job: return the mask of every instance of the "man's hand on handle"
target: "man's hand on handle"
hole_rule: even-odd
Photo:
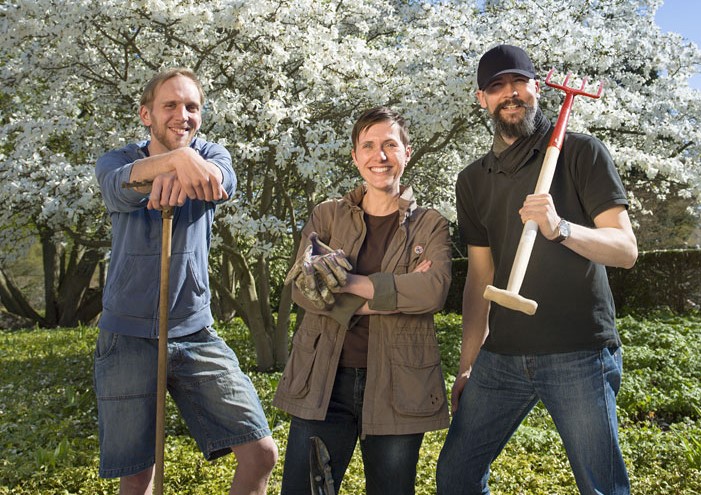
[[[551,240],[557,236],[557,228],[560,218],[555,208],[551,195],[547,193],[542,194],[532,194],[527,196],[519,212],[521,219],[524,224],[530,219],[536,222],[542,235],[547,239]]]
[[[152,182],[147,207],[149,209],[161,210],[168,207],[182,206],[187,198],[187,196],[181,186],[175,173],[170,173],[157,176]]]
[[[193,200],[196,199],[208,201],[216,201],[229,198],[221,183],[222,178],[220,169],[212,163],[205,160],[193,149],[189,147],[183,147],[169,152],[178,154],[174,157],[174,162],[175,172],[180,185],[186,196]]]
[[[218,166],[204,159],[193,148],[185,147],[138,160],[133,164],[129,180],[128,186],[140,192],[149,194],[148,208],[159,210],[167,206],[172,207],[184,205],[185,199],[208,201],[216,201],[228,199],[228,195],[222,184],[222,173]]]

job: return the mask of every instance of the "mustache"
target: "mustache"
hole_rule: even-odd
[[[495,114],[496,113],[502,110],[507,106],[512,106],[514,105],[525,108],[527,106],[525,102],[525,101],[522,100],[518,98],[513,98],[511,99],[503,102],[497,105]]]

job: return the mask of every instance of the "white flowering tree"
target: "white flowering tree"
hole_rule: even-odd
[[[677,34],[663,34],[654,21],[654,14],[664,0],[625,0],[549,2],[490,0],[483,18],[490,42],[498,40],[516,42],[533,54],[536,66],[544,74],[552,66],[563,74],[568,71],[605,82],[602,100],[576,99],[569,129],[592,133],[602,139],[610,149],[630,194],[633,218],[640,223],[662,223],[666,220],[656,215],[662,202],[681,202],[688,207],[688,213],[698,221],[701,180],[699,176],[701,132],[698,123],[701,112],[700,91],[689,88],[688,79],[701,69],[700,49]],[[563,97],[551,90],[540,99],[553,118]],[[653,247],[658,240],[646,237],[646,230],[640,229],[639,235],[642,245]]]
[[[554,1],[426,2],[378,0],[259,0],[252,2],[229,0],[74,1],[18,0],[0,7],[0,126],[0,201],[7,206],[0,211],[0,298],[8,309],[47,325],[91,321],[99,312],[99,287],[89,288],[109,244],[109,227],[93,175],[94,160],[103,152],[146,135],[137,118],[137,103],[142,87],[156,69],[182,64],[198,71],[208,95],[202,134],[229,147],[239,179],[239,193],[217,213],[210,278],[216,311],[224,320],[238,313],[250,328],[260,368],[280,367],[286,358],[291,300],[280,284],[299,239],[299,232],[312,207],[326,197],[342,194],[359,181],[350,159],[350,131],[355,117],[363,110],[382,103],[397,108],[410,122],[414,154],[405,176],[418,192],[422,203],[437,207],[452,219],[454,178],[458,170],[489,148],[489,122],[474,100],[476,62],[483,51],[499,42],[523,45],[543,74],[550,66],[606,81],[605,97],[600,101],[577,100],[570,128],[599,135],[612,150],[638,212],[650,208],[649,201],[681,193],[693,207],[701,194],[699,175],[698,93],[690,90],[685,80],[701,59],[698,48],[674,36],[662,35],[652,19],[659,0]],[[32,308],[2,267],[36,238],[43,243],[46,313]],[[540,102],[550,117],[555,116],[562,97],[547,91]],[[655,191],[649,199],[640,192]]]

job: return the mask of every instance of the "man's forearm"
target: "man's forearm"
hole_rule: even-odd
[[[473,364],[488,334],[488,317],[491,303],[482,296],[487,285],[493,284],[494,272],[494,267],[490,249],[485,247],[468,246],[468,269],[465,286],[463,293],[463,327],[461,351],[460,370],[461,375],[469,376]]]
[[[158,154],[160,155],[151,156],[135,161],[132,167],[130,175],[130,182],[136,182],[153,181],[157,176],[169,173],[174,172],[175,168],[172,157],[170,153]]]
[[[469,375],[473,364],[488,334],[488,322],[489,302],[483,298],[478,288],[470,287],[467,285],[463,294],[463,325],[460,364],[460,368],[459,373]]]
[[[135,161],[130,174],[130,182],[150,181],[169,174],[174,176],[183,192],[182,199],[186,196],[190,198],[208,201],[227,199],[228,195],[222,184],[224,178],[222,170],[215,164],[206,160],[194,149],[187,147],[183,147],[174,150]]]
[[[613,267],[632,268],[637,258],[637,243],[632,231],[624,229],[611,227],[597,228],[589,228],[584,226],[571,224],[571,236],[561,243],[578,254],[594,262]]]

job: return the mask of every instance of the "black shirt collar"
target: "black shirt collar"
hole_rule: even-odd
[[[519,139],[509,146],[500,135],[495,134],[493,142],[492,149],[488,154],[488,159],[490,171],[506,173],[513,173],[522,167],[533,155],[541,150],[543,146],[543,139],[548,133],[551,127],[550,123],[545,117],[539,107],[536,111],[534,132],[529,136]]]

